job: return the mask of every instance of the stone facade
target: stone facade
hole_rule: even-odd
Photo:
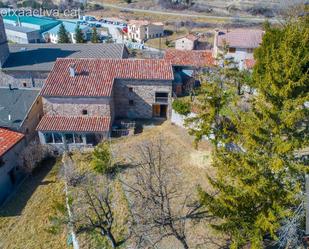
[[[168,93],[167,110],[167,118],[170,118],[171,112],[171,107],[172,81],[161,81],[139,80],[127,80],[115,80],[114,87],[114,92],[115,112],[116,118],[144,119],[149,119],[153,118],[153,105],[156,104],[156,92]]]
[[[0,86],[8,86],[10,83],[12,87],[23,88],[33,88],[33,87],[37,88],[41,88],[43,85],[48,75],[48,72],[32,72],[26,71],[28,72],[22,71],[8,71],[0,70]]]
[[[44,114],[64,116],[80,116],[84,115],[93,116],[104,116],[108,117],[113,115],[111,107],[111,98],[107,97],[97,98],[87,98],[83,97],[79,98],[53,97],[43,97],[43,108]],[[87,114],[83,114],[83,111],[87,111]]]
[[[37,136],[36,128],[43,115],[42,99],[39,95],[38,97],[34,103],[29,111],[27,116],[24,121],[21,127],[20,132],[24,133],[25,134],[25,138],[27,143],[32,140],[35,136]]]

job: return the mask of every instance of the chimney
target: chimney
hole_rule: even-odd
[[[70,77],[75,77],[76,76],[75,65],[76,64],[73,64],[69,66]]]

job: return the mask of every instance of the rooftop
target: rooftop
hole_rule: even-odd
[[[175,39],[177,40],[181,39],[186,38],[194,42],[194,41],[198,40],[198,37],[192,34],[188,34],[188,35]]]
[[[68,31],[67,32],[71,33],[75,33],[75,30],[77,26],[77,23],[75,22],[69,22],[65,21],[61,23],[66,27],[64,28]],[[62,24],[58,24],[58,25],[51,29],[45,32],[46,33],[54,34],[57,35],[59,31],[59,29],[61,25]],[[79,26],[81,30],[85,30],[88,29],[88,26],[84,25],[79,25]]]
[[[166,51],[164,59],[169,62],[174,66],[198,67],[210,67],[214,66],[216,62],[212,55],[212,51],[206,50],[201,50],[187,51],[172,49],[171,49],[166,50]]]
[[[61,132],[65,131],[78,132],[102,132],[109,131],[111,123],[110,118],[106,117],[99,117],[77,116],[60,116],[44,115],[36,129],[40,131],[56,131]]]
[[[19,26],[17,26],[10,24],[4,24],[6,30],[10,30],[22,33],[26,33],[37,32],[37,30],[31,28]]]
[[[23,139],[24,135],[20,133],[9,130],[8,129],[0,128],[0,157],[2,156],[12,148],[19,142]]]
[[[15,130],[19,129],[26,117],[32,105],[38,96],[39,94],[39,90],[31,89],[17,89],[11,90],[7,88],[0,88],[0,127],[10,128]]]
[[[51,25],[55,25],[60,22],[59,21],[51,18],[34,16],[19,16],[19,21],[22,23],[27,23],[40,26]],[[18,18],[17,15],[4,15],[3,18],[4,22],[9,21],[13,21],[18,22]]]
[[[3,68],[3,70],[10,71],[37,71],[50,72],[57,58],[123,58],[125,54],[126,49],[125,45],[121,44],[50,44],[9,44],[10,51],[10,55]]]
[[[64,96],[77,97],[81,96],[96,97],[110,96],[112,91],[113,85],[115,79],[157,80],[173,80],[173,73],[172,66],[167,62],[163,60],[121,59],[58,59],[53,69],[50,73],[42,90],[41,95],[44,96]],[[69,68],[74,65],[76,74],[74,77],[70,76]]]
[[[225,43],[231,47],[242,48],[255,48],[259,46],[262,41],[262,36],[263,38],[264,31],[260,30],[250,29],[233,29],[235,30],[223,31],[219,31],[218,35],[217,44],[219,46],[223,46],[224,44]]]

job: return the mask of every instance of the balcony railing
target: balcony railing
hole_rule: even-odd
[[[168,103],[168,97],[155,97],[155,102],[158,103]]]

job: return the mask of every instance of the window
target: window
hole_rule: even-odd
[[[83,138],[81,134],[76,134],[75,132],[74,136],[74,140],[76,144],[82,144],[83,142]]]
[[[83,110],[82,111],[82,115],[87,115],[88,113],[89,112],[85,109]]]
[[[94,145],[96,141],[95,136],[95,134],[86,134],[86,144],[89,144]]]
[[[53,143],[53,138],[52,133],[45,133],[44,135],[45,143],[48,144],[49,143]]]
[[[62,144],[63,142],[62,135],[59,133],[53,133],[54,141],[54,143],[58,144]]]
[[[236,48],[231,47],[227,50],[229,50],[229,53],[235,53],[236,52]]]
[[[129,87],[129,92],[133,92],[133,87]]]
[[[71,144],[74,143],[73,134],[65,134],[65,140],[67,144]]]
[[[129,100],[129,105],[132,106],[134,105],[134,101],[133,100]]]

